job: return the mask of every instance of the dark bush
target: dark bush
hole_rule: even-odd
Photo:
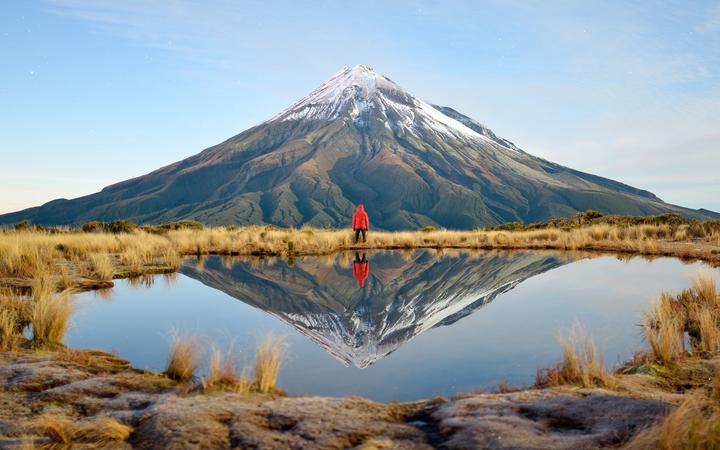
[[[119,221],[114,221],[107,224],[107,231],[114,233],[128,233],[138,229],[138,225],[129,221],[123,220],[117,220]]]
[[[139,228],[138,225],[126,220],[118,220],[110,222],[94,221],[88,222],[82,225],[82,230],[85,232],[107,232],[116,234],[121,233],[129,233]]]
[[[716,220],[699,222],[687,219],[678,214],[669,213],[651,216],[633,216],[605,215],[595,210],[588,210],[569,217],[557,217],[544,222],[527,224],[523,224],[519,222],[513,222],[485,228],[485,230],[508,231],[518,231],[554,228],[566,230],[596,224],[604,224],[620,226],[651,225],[668,225],[672,227],[683,225],[690,225],[690,232],[691,236],[701,237],[707,235],[713,230],[720,230],[720,221]]]
[[[158,225],[147,225],[142,227],[143,230],[149,233],[162,234],[172,230],[190,229],[195,230],[200,230],[204,229],[204,225],[202,223],[194,221],[187,220],[183,221],[172,222],[164,224]]]
[[[494,228],[498,231],[521,231],[525,229],[525,225],[523,223],[519,222],[509,222]]]
[[[83,224],[81,228],[83,232],[102,232],[106,231],[105,225],[107,225],[103,222],[95,221],[91,221],[84,224]]]
[[[189,229],[196,230],[200,230],[204,229],[204,225],[202,223],[195,221],[186,220],[184,221],[179,221],[170,223],[162,226],[170,230]]]
[[[19,222],[14,225],[15,230],[19,231],[28,230],[32,228],[32,225],[30,221],[26,219]]]
[[[586,210],[583,214],[586,220],[590,220],[600,218],[604,216],[601,212],[590,209]]]

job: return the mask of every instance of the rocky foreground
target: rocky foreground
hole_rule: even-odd
[[[598,389],[563,387],[502,393],[476,393],[409,403],[380,403],[360,398],[288,397],[264,394],[240,394],[221,391],[203,392],[194,385],[176,383],[161,375],[132,369],[127,362],[107,353],[96,351],[63,350],[43,353],[0,353],[0,448],[27,448],[64,443],[77,448],[137,448],[144,449],[185,448],[337,449],[342,448],[549,448],[576,449],[620,446],[634,434],[663,416],[678,399],[647,388],[653,382],[642,375],[633,375],[634,395]],[[125,435],[113,438],[111,432],[77,433],[59,429],[66,418],[65,428],[103,426],[101,418],[109,418],[130,427]],[[47,417],[55,418],[54,424],[48,424]]]

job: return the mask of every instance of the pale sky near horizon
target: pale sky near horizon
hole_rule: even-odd
[[[263,121],[298,100],[343,66],[365,63],[425,100],[454,108],[478,120],[528,152],[573,168],[610,178],[651,191],[669,203],[720,211],[720,1],[385,1],[343,2],[335,1],[47,0],[3,2],[0,7],[0,214],[34,206],[56,198],[74,198],[183,159]]]

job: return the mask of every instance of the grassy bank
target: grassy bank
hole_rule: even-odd
[[[272,255],[290,258],[299,255],[322,255],[344,250],[373,249],[453,248],[458,249],[548,249],[616,252],[698,259],[720,265],[720,222],[687,222],[672,216],[663,219],[643,218],[617,219],[603,223],[588,219],[554,226],[550,223],[506,229],[459,231],[431,229],[399,232],[370,232],[367,243],[353,244],[351,230],[279,229],[269,226],[204,228],[170,227],[150,230],[138,227],[107,228],[118,232],[110,232],[103,228],[86,227],[89,231],[25,228],[0,231],[0,278],[6,285],[10,279],[16,285],[49,272],[61,287],[77,287],[79,278],[84,280],[84,287],[101,287],[113,278],[137,276],[146,273],[176,271],[183,256],[212,254],[231,255]]]

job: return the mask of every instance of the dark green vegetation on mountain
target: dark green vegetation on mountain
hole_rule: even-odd
[[[0,225],[27,219],[42,225],[80,224],[94,220],[107,221],[125,219],[141,223],[162,223],[177,220],[193,220],[212,225],[243,225],[267,223],[282,226],[346,227],[349,223],[355,203],[364,203],[371,216],[371,227],[392,230],[439,226],[461,230],[510,222],[535,222],[591,209],[610,214],[643,215],[674,213],[693,218],[710,218],[714,213],[666,204],[652,193],[608,179],[570,169],[530,155],[478,123],[451,108],[429,105],[364,65],[339,72],[305,98],[269,120],[196,155],[143,176],[109,186],[100,192],[72,200],[59,199],[35,208],[0,216]]]

